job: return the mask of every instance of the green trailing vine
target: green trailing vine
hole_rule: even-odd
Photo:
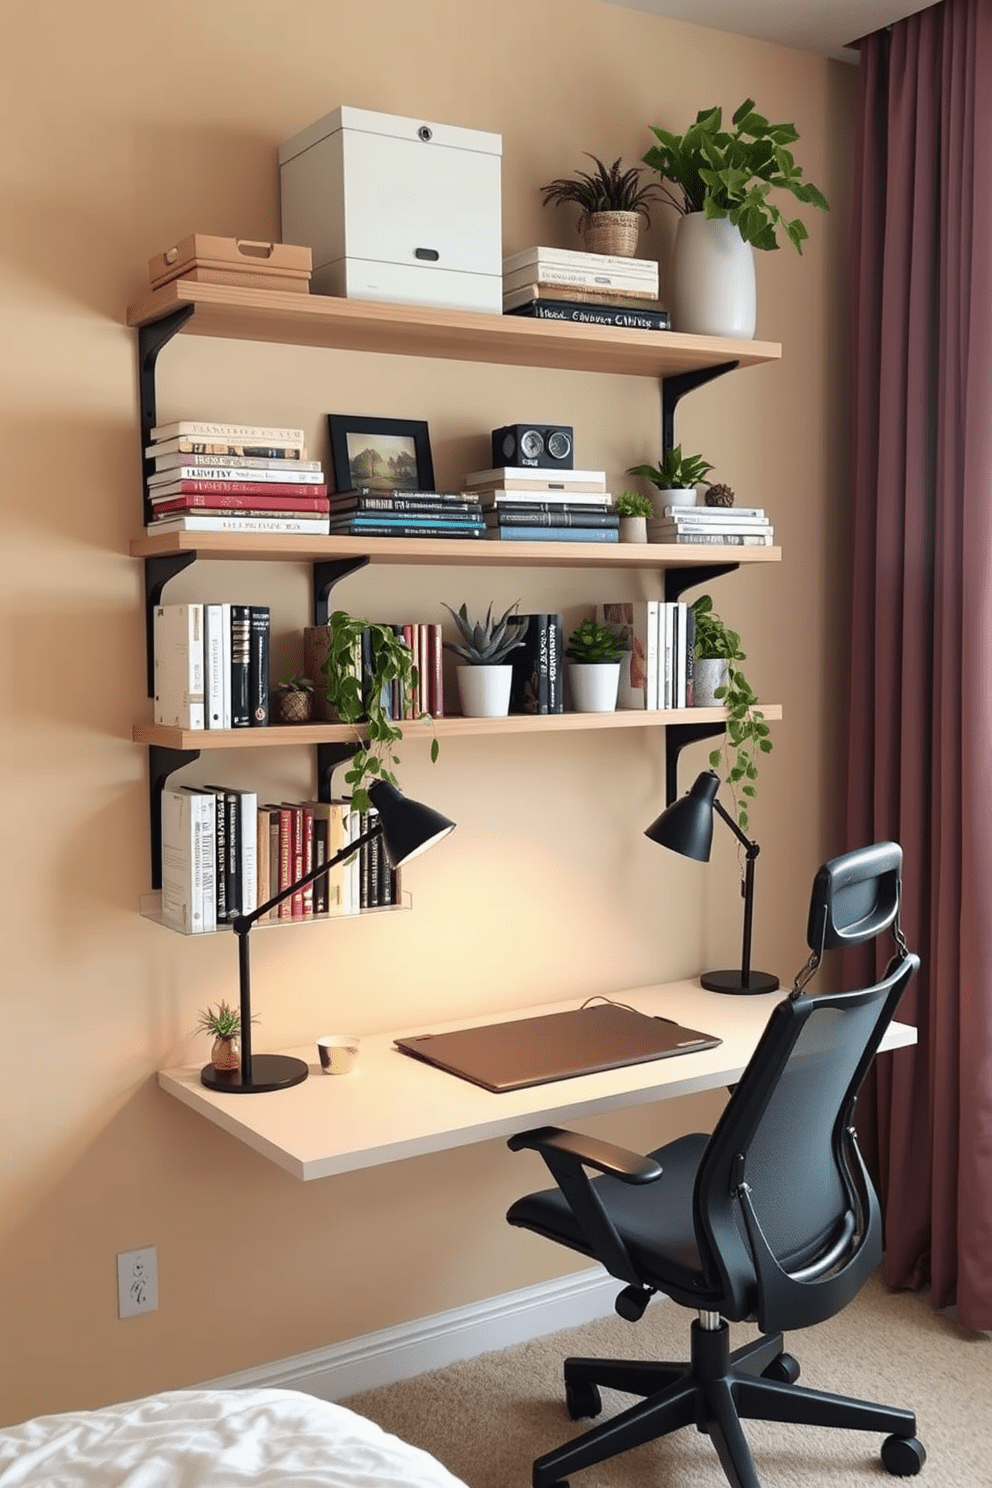
[[[394,750],[404,734],[400,722],[393,716],[391,704],[394,684],[398,684],[402,700],[401,717],[411,709],[418,675],[410,648],[391,628],[338,610],[329,617],[330,649],[321,669],[327,677],[327,698],[341,722],[354,725],[360,742],[343,777],[351,789],[352,806],[361,813],[371,808],[368,786],[380,779],[399,787],[392,766],[400,762]],[[362,660],[363,636],[368,633],[369,673],[363,677]],[[435,763],[440,749],[435,735],[431,742],[430,759]],[[360,723],[365,725],[367,742],[361,738]],[[419,718],[430,720],[430,714],[422,713]]]
[[[722,747],[714,749],[709,756],[710,767],[722,775],[731,793],[736,820],[742,832],[748,830],[750,808],[756,798],[759,756],[772,752],[770,732],[755,692],[737,663],[746,659],[739,633],[731,629],[715,612],[710,595],[701,595],[691,607],[696,617],[695,657],[723,659],[728,662],[728,684],[715,690],[715,695],[728,710],[728,719]]]

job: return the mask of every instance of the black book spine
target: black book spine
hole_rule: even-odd
[[[608,325],[625,329],[647,329],[659,331],[668,330],[670,325],[669,312],[648,309],[642,310],[619,306],[597,305],[593,303],[534,299],[505,313],[536,318],[591,324]]]
[[[619,528],[619,517],[615,512],[591,511],[562,511],[549,506],[544,509],[536,509],[530,506],[509,506],[504,505],[487,512],[486,521],[488,526],[518,526],[612,528]]]
[[[561,613],[554,613],[548,615],[548,675],[549,713],[559,714],[564,712],[564,658],[563,617]]]
[[[226,863],[228,898],[228,918],[232,919],[241,913],[243,908],[242,889],[242,866],[240,801],[237,793],[229,791],[225,793],[225,811],[227,827],[227,846]]]
[[[331,530],[336,535],[404,537],[435,537],[456,538],[460,540],[484,538],[485,525],[474,519],[468,519],[459,525],[439,527],[426,523],[422,526],[408,526],[399,517],[395,522],[386,519],[382,522],[355,524],[348,522],[332,526]]]
[[[250,606],[231,603],[231,728],[246,727],[251,725],[250,691]]]
[[[686,611],[685,637],[686,655],[686,707],[694,707],[695,699],[695,689],[694,674],[695,650],[696,613],[690,604]]]
[[[440,493],[426,493],[406,496],[382,495],[359,492],[332,494],[329,499],[331,517],[341,513],[371,512],[447,515],[470,515],[479,513],[480,503],[469,495],[447,495]]]
[[[510,712],[522,714],[539,714],[548,712],[547,673],[545,669],[542,687],[542,636],[546,630],[547,614],[534,613],[520,617],[528,622],[522,644],[511,652],[509,657],[512,670],[510,704]]]
[[[250,721],[252,726],[267,726],[269,722],[269,664],[270,642],[270,611],[268,606],[250,606],[249,665],[249,695]]]

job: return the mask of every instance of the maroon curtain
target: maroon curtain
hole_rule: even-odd
[[[923,966],[898,1015],[918,1026],[918,1046],[878,1060],[870,1098],[886,1229],[885,1278],[892,1287],[930,1286],[935,1308],[955,1302],[964,1326],[992,1328],[992,0],[946,0],[863,41],[852,238],[853,596],[846,833],[849,846],[892,837],[905,854],[903,927]]]

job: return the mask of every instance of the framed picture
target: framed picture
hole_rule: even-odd
[[[370,418],[329,414],[328,418],[334,485],[339,492],[360,488],[386,493],[396,491],[430,491],[434,489],[434,476],[427,422]]]

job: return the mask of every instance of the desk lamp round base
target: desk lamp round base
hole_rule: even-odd
[[[742,984],[742,975],[740,970],[722,970],[702,974],[700,978],[701,986],[706,989],[725,994],[750,995],[766,993],[778,989],[781,984],[775,975],[759,971],[750,971],[747,986]]]
[[[291,1056],[261,1054],[252,1056],[252,1076],[249,1083],[244,1080],[240,1069],[220,1070],[209,1064],[202,1068],[200,1077],[202,1085],[217,1091],[234,1094],[260,1093],[289,1088],[306,1080],[309,1073],[309,1067],[305,1061]]]

